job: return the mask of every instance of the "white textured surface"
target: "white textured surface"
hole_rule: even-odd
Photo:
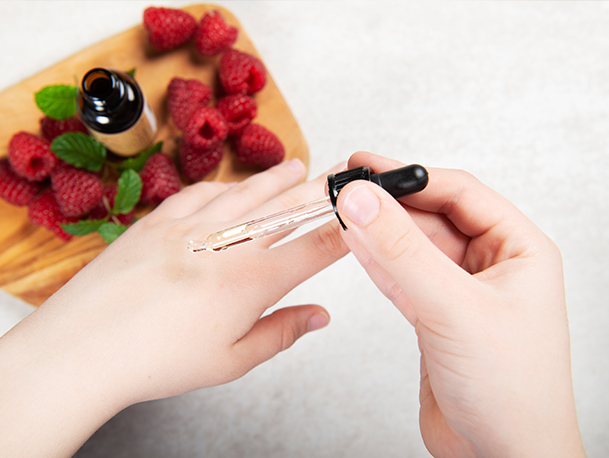
[[[589,457],[609,457],[609,306],[609,204],[609,3],[600,2],[430,2],[218,1],[234,13],[250,35],[301,125],[311,151],[311,176],[318,174],[359,148],[423,165],[464,168],[509,198],[558,243],[564,258],[572,336],[574,379],[581,428]],[[291,293],[281,304],[317,302],[327,307],[334,318],[329,328],[301,339],[293,348],[232,384],[129,408],[105,425],[78,453],[78,457],[303,457],[428,457],[418,431],[418,352],[413,330],[371,284],[351,256],[346,258]],[[152,3],[170,6],[171,2],[117,1],[95,2],[0,2],[0,90],[72,54],[140,22],[143,9]],[[0,333],[26,314],[29,308],[0,292]]]

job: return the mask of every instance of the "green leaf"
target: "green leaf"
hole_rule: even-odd
[[[65,224],[61,224],[62,229],[70,234],[77,236],[81,236],[89,234],[97,231],[102,224],[106,222],[105,218],[100,220],[82,220],[76,223]]]
[[[119,170],[134,169],[132,170],[141,171],[149,157],[153,154],[161,151],[163,143],[164,142],[160,141],[152,146],[147,150],[132,158],[126,160],[121,163],[116,165],[115,168]]]
[[[109,244],[113,242],[117,238],[129,228],[123,225],[109,222],[105,222],[99,226],[98,231],[102,238]]]
[[[76,103],[77,87],[69,85],[51,85],[43,88],[34,95],[35,101],[40,110],[49,117],[60,120],[68,118],[72,116],[76,113]]]
[[[135,67],[130,70],[126,72],[129,76],[130,75],[133,79],[136,71],[136,68]]]
[[[51,144],[51,150],[62,160],[77,167],[86,169],[90,171],[99,171],[103,167],[107,152],[105,147],[91,137],[79,132],[70,132],[55,138]]]
[[[142,189],[142,181],[138,173],[131,169],[126,169],[121,175],[118,181],[118,188],[115,200],[113,211],[114,214],[124,214],[129,213],[138,202],[140,198]]]

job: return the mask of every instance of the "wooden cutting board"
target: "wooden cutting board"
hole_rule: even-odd
[[[155,52],[147,43],[147,36],[144,27],[139,25],[81,52],[0,93],[0,157],[6,157],[8,144],[13,134],[21,130],[40,134],[39,120],[42,116],[34,101],[33,94],[45,86],[55,84],[68,84],[77,85],[87,70],[96,67],[114,68],[126,71],[135,68],[135,76],[142,88],[159,123],[157,140],[164,140],[163,153],[174,156],[181,133],[170,120],[165,104],[165,93],[170,80],[175,76],[198,79],[214,88],[218,88],[217,75],[218,58],[207,58],[199,55],[192,43],[177,49],[163,53]],[[26,208],[13,206],[0,199],[0,288],[32,305],[39,305],[105,248],[106,244],[97,234],[74,238],[69,242],[62,242],[45,229],[31,225],[28,220]],[[279,137],[286,149],[286,159],[299,158],[308,166],[308,148],[295,119],[272,78],[269,74],[266,86],[254,96],[258,106],[258,115],[254,121],[267,127]],[[234,48],[260,57],[240,23],[229,11],[216,5],[200,4],[182,8],[199,20],[207,10],[217,9],[228,23],[240,29]],[[241,181],[255,172],[238,164],[227,144],[225,154],[218,168],[204,179],[223,181]]]

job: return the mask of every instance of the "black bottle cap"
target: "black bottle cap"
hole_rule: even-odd
[[[412,164],[407,166],[378,174],[374,174],[369,167],[361,167],[334,174],[328,175],[327,180],[329,197],[336,215],[343,229],[348,230],[339,215],[336,206],[338,194],[346,184],[359,179],[372,182],[380,186],[396,199],[421,191],[428,185],[428,173],[426,169],[420,165],[416,164]]]

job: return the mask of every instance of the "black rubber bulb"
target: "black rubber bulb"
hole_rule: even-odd
[[[428,172],[423,166],[416,164],[412,164],[407,166],[377,174],[373,173],[369,167],[361,167],[334,174],[328,175],[327,180],[329,196],[335,213],[343,229],[347,231],[347,228],[339,216],[336,205],[338,194],[346,184],[356,180],[366,180],[374,183],[380,186],[396,199],[421,191],[428,185]]]

